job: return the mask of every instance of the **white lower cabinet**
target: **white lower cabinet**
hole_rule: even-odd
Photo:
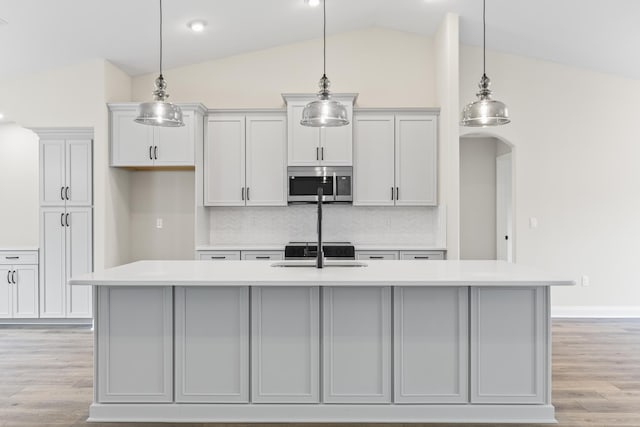
[[[37,265],[3,265],[0,261],[0,318],[38,318],[38,269]]]
[[[394,403],[468,403],[468,287],[394,287]]]
[[[175,401],[183,403],[247,403],[249,399],[249,292],[248,287],[175,287]]]
[[[540,287],[473,287],[471,291],[471,403],[496,404],[541,404],[549,401],[547,386],[549,364],[546,358],[549,332],[548,317],[548,288]]]
[[[121,403],[136,402],[140,403],[173,402],[173,287],[99,287],[98,302],[99,306],[97,346],[98,367],[97,378],[97,400],[101,403]]]
[[[325,287],[323,291],[323,401],[327,403],[391,403],[391,287]]]
[[[252,342],[251,379],[252,403],[319,403],[319,287],[253,287],[252,291]]]

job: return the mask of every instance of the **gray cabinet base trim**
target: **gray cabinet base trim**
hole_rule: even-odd
[[[88,422],[193,422],[197,423],[208,422],[240,423],[258,422],[378,422],[409,423],[413,422],[428,423],[432,422],[445,423],[521,423],[556,424],[553,405],[370,405],[328,404],[324,405],[310,404],[251,404],[247,405],[227,404],[100,404],[93,403],[90,408]]]

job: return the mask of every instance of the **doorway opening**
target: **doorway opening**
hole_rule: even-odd
[[[512,144],[496,136],[484,133],[463,135],[460,139],[460,259],[504,260],[510,262],[514,261],[514,189],[513,180],[514,148]]]

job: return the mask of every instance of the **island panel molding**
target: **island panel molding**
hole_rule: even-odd
[[[187,403],[248,403],[249,397],[249,287],[175,287],[175,401]]]
[[[320,373],[319,358],[319,287],[309,287],[254,287],[251,292],[252,310],[251,320],[252,326],[251,332],[252,338],[251,377],[252,403],[319,403],[319,377]]]

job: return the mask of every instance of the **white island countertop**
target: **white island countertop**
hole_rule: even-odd
[[[330,267],[319,269],[308,267],[273,267],[274,261],[140,261],[74,277],[69,281],[70,285],[127,286],[352,286],[551,286],[576,284],[571,278],[550,273],[526,266],[499,261],[389,261],[366,261],[367,267]]]

